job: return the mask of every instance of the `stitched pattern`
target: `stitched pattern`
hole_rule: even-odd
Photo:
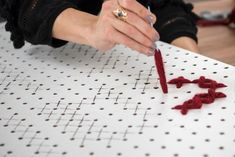
[[[226,96],[224,93],[215,91],[217,88],[228,87],[222,83],[218,83],[215,81],[211,79],[206,78],[203,76],[202,76],[198,79],[196,79],[192,81],[189,80],[184,78],[185,77],[180,76],[180,77],[173,79],[168,82],[170,84],[175,84],[177,88],[181,88],[182,87],[184,83],[190,83],[199,84],[197,85],[201,88],[208,88],[208,92],[207,93],[203,93],[195,94],[195,96],[193,98],[186,101],[182,104],[181,105],[177,105],[171,109],[180,110],[181,114],[185,115],[187,114],[189,110],[196,109],[201,109],[202,105],[205,104],[209,104],[213,103],[216,99],[221,98],[225,98]]]

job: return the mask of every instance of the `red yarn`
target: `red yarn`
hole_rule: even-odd
[[[192,83],[196,83],[198,84],[200,88],[211,88],[215,89],[217,88],[228,87],[222,83],[218,83],[215,81],[211,79],[208,79],[203,76],[199,77],[201,78],[192,81]]]
[[[202,103],[209,104],[214,102],[216,98],[223,98],[227,96],[223,93],[221,92],[215,92],[215,89],[208,89],[208,93],[204,93],[194,95],[197,96],[201,99]]]
[[[193,99],[190,99],[184,102],[182,105],[178,105],[172,108],[172,109],[181,110],[181,112],[184,116],[185,115],[188,113],[188,110],[193,109],[200,109],[202,107],[202,103],[200,97],[196,96],[194,96]]]
[[[154,57],[155,61],[155,63],[159,77],[162,90],[164,93],[168,93],[168,89],[166,79],[164,67],[163,61],[162,57],[161,52],[159,49],[155,49]]]
[[[178,88],[182,87],[183,83],[196,83],[202,88],[209,88],[207,93],[202,93],[196,94],[193,98],[186,101],[182,104],[174,107],[172,109],[180,110],[183,115],[185,115],[187,114],[189,110],[196,109],[201,109],[202,105],[205,104],[210,104],[214,102],[216,98],[224,98],[227,96],[223,93],[214,91],[218,88],[225,87],[227,86],[221,83],[218,83],[215,81],[211,79],[208,79],[203,76],[202,76],[198,79],[192,81],[188,80],[181,76],[175,79],[173,79],[168,83],[172,84],[176,84],[177,88]]]
[[[179,77],[174,79],[173,79],[168,82],[170,84],[175,84],[177,88],[181,88],[182,87],[184,83],[191,83],[191,81],[187,79],[186,79],[182,76]]]

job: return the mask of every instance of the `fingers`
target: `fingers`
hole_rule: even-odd
[[[154,49],[153,48],[149,48],[144,46],[131,38],[120,32],[114,29],[108,32],[110,33],[109,37],[111,41],[112,39],[112,42],[121,44],[126,46],[132,49],[144,54],[148,56],[152,56],[154,51]]]
[[[155,23],[156,21],[156,17],[155,15],[151,13],[151,15],[149,12],[145,7],[135,0],[118,0],[119,5],[127,10],[131,11],[136,14],[147,22],[149,22],[149,20],[152,20],[152,23]]]
[[[107,45],[114,44],[122,44],[132,49],[142,53],[149,56],[154,54],[152,53],[155,49],[155,41],[159,39],[159,36],[156,30],[150,26],[148,22],[146,22],[146,18],[144,19],[145,15],[149,15],[149,11],[145,8],[135,0],[122,0],[125,1],[131,1],[138,6],[132,12],[128,9],[124,9],[127,13],[127,20],[123,21],[117,18],[113,13],[114,10],[120,8],[115,1],[107,1],[103,3],[102,9],[97,22],[94,26],[96,31],[93,36],[94,42],[97,48],[106,50],[109,46]]]
[[[134,40],[145,47],[151,49],[155,49],[155,45],[154,42],[147,37],[142,33],[135,27],[125,22],[123,22],[120,20],[116,19],[112,19],[112,21],[111,22],[113,27],[120,32],[133,40]],[[148,49],[146,53],[150,53],[148,51]]]
[[[157,41],[158,39],[159,41],[159,35],[157,31],[152,27],[151,26],[149,23],[147,23],[141,18],[135,14],[129,11],[126,11],[128,15],[126,22],[135,27],[147,37],[153,42]]]

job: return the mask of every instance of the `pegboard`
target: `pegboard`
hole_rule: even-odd
[[[26,44],[23,49],[15,50],[9,40],[9,34],[3,30],[3,24],[1,24],[0,45],[0,156],[9,157],[17,156],[32,157],[56,157],[60,156],[71,157],[77,156],[84,157],[115,157],[119,156],[128,157],[132,156],[139,157],[157,156],[162,157],[235,157],[235,71],[234,67],[188,51],[161,42],[157,43],[163,54],[165,64],[166,76],[168,80],[179,76],[183,76],[191,80],[196,79],[203,75],[224,83],[229,87],[217,90],[227,94],[227,98],[218,100],[212,104],[203,106],[202,110],[193,110],[183,117],[179,112],[170,108],[189,99],[196,93],[206,91],[194,85],[188,84],[179,89],[169,84],[169,94],[162,94],[154,63],[153,57],[147,57],[120,45],[105,53],[100,52],[88,46],[69,43],[63,47],[55,49],[45,46],[33,46]]]

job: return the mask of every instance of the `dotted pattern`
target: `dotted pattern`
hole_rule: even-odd
[[[235,68],[231,66],[172,46],[161,42],[157,44],[164,55],[166,74],[168,80],[179,76],[183,76],[191,80],[198,78],[202,75],[224,83],[229,87],[217,90],[225,93],[229,97],[217,101],[211,105],[203,106],[202,110],[191,111],[187,116],[183,116],[178,112],[170,108],[190,98],[196,93],[202,92],[205,90],[190,84],[178,89],[173,85],[169,85],[169,91],[167,95],[162,94],[159,84],[158,76],[155,70],[153,57],[147,57],[132,51],[122,46],[118,46],[107,53],[102,53],[90,47],[70,43],[63,47],[55,49],[45,46],[32,46],[28,44],[22,49],[18,50],[13,49],[8,34],[3,29],[3,25],[0,25],[0,144],[0,156],[31,156],[47,156],[51,157],[65,156],[72,157],[77,156],[88,157],[92,156],[101,157],[107,156],[112,157],[119,156],[128,157],[132,156],[139,157],[157,156],[172,157],[219,157],[223,156],[230,157],[235,157]]]

